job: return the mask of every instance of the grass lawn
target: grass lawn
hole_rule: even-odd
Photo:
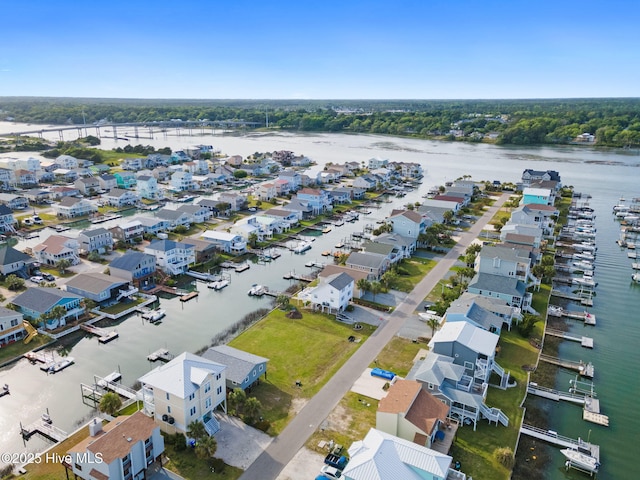
[[[411,257],[410,259],[406,259],[399,265],[399,271],[407,272],[405,274],[399,274],[393,285],[394,289],[404,292],[410,292],[436,264],[435,260],[418,257]]]
[[[425,344],[415,343],[410,340],[395,336],[384,348],[377,357],[377,363],[372,363],[369,368],[374,368],[378,367],[387,370],[392,371],[402,377],[406,377],[413,365],[413,361],[421,348],[425,348]]]
[[[112,305],[108,307],[101,308],[100,310],[105,313],[112,314],[116,314],[129,309],[144,302],[146,299],[140,297],[136,297],[133,301],[129,302],[125,302]]]
[[[176,451],[174,446],[165,441],[165,453],[169,461],[164,465],[165,469],[170,470],[177,473],[185,479],[198,479],[207,478],[225,480],[234,480],[240,477],[244,471],[240,469],[225,464],[223,471],[211,472],[211,460],[198,458],[193,450],[189,448],[182,451]]]
[[[462,465],[462,471],[475,478],[508,479],[510,475],[510,471],[498,463],[493,456],[495,449],[503,447],[515,448],[522,412],[519,406],[526,390],[527,373],[522,369],[523,365],[535,364],[539,352],[514,330],[510,332],[502,332],[499,344],[500,351],[496,358],[497,362],[507,371],[511,373],[512,380],[516,380],[518,386],[504,390],[489,388],[487,399],[487,406],[500,408],[509,418],[509,427],[491,425],[485,420],[479,421],[476,432],[472,427],[466,426],[458,430],[457,437],[450,452],[454,459],[460,461]]]
[[[231,341],[229,345],[269,359],[266,378],[251,393],[259,399],[263,406],[262,414],[271,424],[270,434],[274,435],[280,432],[288,422],[290,417],[290,408],[295,399],[308,399],[316,393],[358,348],[360,343],[348,342],[348,336],[353,335],[365,341],[374,328],[364,324],[362,330],[355,333],[352,327],[336,321],[329,315],[303,311],[303,318],[298,320],[287,319],[283,311],[275,309],[272,313]],[[302,387],[296,387],[296,381],[301,381]]]
[[[0,365],[15,358],[20,357],[25,353],[41,346],[53,340],[51,339],[53,338],[39,334],[26,345],[21,341],[16,342],[10,345],[0,348]]]

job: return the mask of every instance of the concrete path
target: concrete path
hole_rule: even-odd
[[[343,397],[366,368],[370,365],[387,343],[396,335],[407,317],[412,315],[416,308],[444,276],[509,197],[509,194],[503,194],[468,231],[462,234],[460,240],[415,287],[390,315],[382,314],[383,320],[382,324],[327,383],[305,406],[283,431],[241,476],[240,480],[274,480]]]

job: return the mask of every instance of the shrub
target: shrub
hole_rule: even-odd
[[[222,459],[218,458],[212,458],[211,461],[211,466],[214,472],[216,473],[220,473],[224,472],[226,465]]]
[[[255,423],[254,427],[266,433],[267,433],[270,427],[270,422],[266,420],[263,419]]]
[[[502,447],[494,450],[494,457],[500,464],[509,469],[513,467],[514,462],[514,458],[513,451],[508,447]]]

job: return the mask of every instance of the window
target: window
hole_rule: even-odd
[[[204,386],[204,393],[208,393],[211,389],[210,383],[208,381]]]
[[[264,369],[264,365],[259,365],[259,371],[263,371]]]
[[[168,406],[167,409],[167,413],[171,413],[171,406]]]
[[[195,415],[196,411],[196,407],[195,406],[190,409],[189,414],[191,416]]]
[[[193,393],[189,395],[188,399],[189,401],[193,401],[195,397],[195,393]]]
[[[218,386],[216,390],[217,395],[220,395],[222,392],[222,386]]]
[[[166,394],[166,400],[170,400],[170,395],[167,391]]]
[[[210,409],[212,404],[211,397],[207,397],[205,401],[205,409]]]
[[[215,380],[220,380],[221,378],[221,374],[217,374],[215,378],[217,379]]]
[[[82,471],[82,466],[80,464],[76,463],[74,465],[75,469],[79,470],[77,471]]]

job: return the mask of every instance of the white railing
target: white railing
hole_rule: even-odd
[[[205,429],[210,436],[212,436],[216,434],[221,428],[219,421],[212,415],[210,419],[206,422],[204,423]]]

